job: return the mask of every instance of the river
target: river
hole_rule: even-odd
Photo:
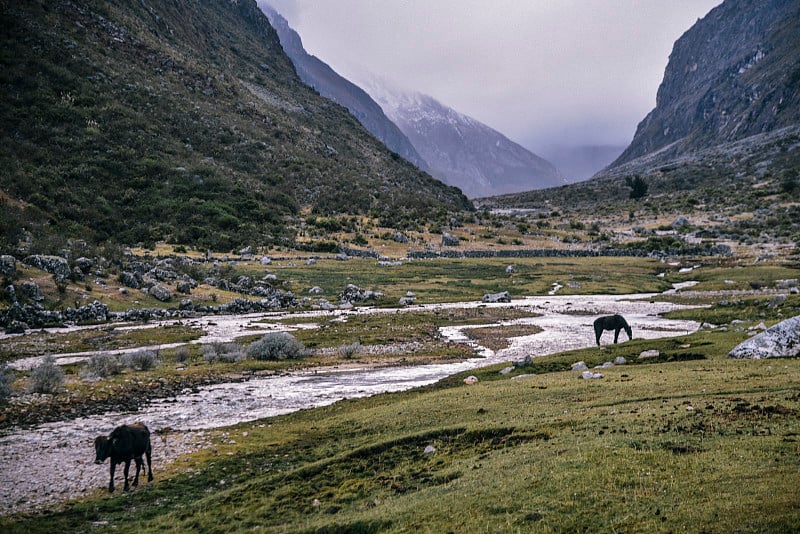
[[[15,431],[0,438],[0,514],[53,505],[66,499],[86,494],[107,484],[107,466],[93,465],[93,441],[95,436],[108,433],[119,424],[143,420],[159,437],[154,437],[154,462],[157,468],[207,444],[207,430],[333,403],[339,400],[408,389],[433,383],[451,374],[492,364],[540,356],[593,345],[595,341],[591,323],[599,315],[619,313],[625,316],[633,330],[634,337],[650,339],[688,334],[700,327],[696,322],[664,319],[660,314],[683,306],[650,300],[651,295],[544,296],[523,298],[500,304],[462,303],[412,306],[404,309],[415,310],[486,306],[520,306],[540,316],[501,322],[505,324],[533,324],[543,328],[541,333],[510,339],[510,346],[496,353],[469,340],[463,332],[468,327],[449,326],[439,329],[445,339],[472,344],[478,357],[457,363],[379,368],[335,368],[296,372],[285,375],[210,386],[169,399],[154,401],[136,413],[109,413],[72,421],[43,424],[31,429]],[[243,316],[205,317],[193,321],[206,332],[198,342],[229,341],[241,335],[287,329],[276,321],[287,314],[269,313]],[[362,314],[398,311],[372,308],[357,308],[349,311],[325,312],[341,314],[343,320]],[[62,362],[85,358],[86,353],[63,356]],[[614,332],[605,332],[602,343],[612,343]],[[314,318],[324,312],[305,313],[312,328]]]

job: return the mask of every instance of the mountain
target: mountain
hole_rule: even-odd
[[[631,192],[628,181],[640,177],[647,185],[647,193],[662,209],[671,204],[682,202],[684,207],[694,205],[723,212],[754,213],[752,225],[769,231],[769,222],[796,210],[795,200],[800,180],[800,0],[726,0],[698,21],[675,42],[657,97],[656,107],[642,120],[630,145],[614,162],[590,180],[543,192],[533,192],[494,199],[493,205],[505,207],[527,207],[553,205],[599,209],[628,197]]]
[[[328,65],[315,56],[308,54],[304,48],[300,36],[289,26],[288,21],[269,5],[261,3],[260,6],[277,32],[284,50],[292,61],[299,76],[304,82],[317,90],[323,96],[330,99],[347,108],[358,120],[366,128],[390,149],[423,170],[428,170],[427,165],[408,139],[392,121],[388,119],[379,105],[361,88],[339,75]]]
[[[672,160],[684,160],[691,155],[721,149],[720,156],[733,147],[754,149],[758,152],[770,149],[784,134],[794,136],[800,121],[800,0],[727,0],[699,20],[675,43],[658,92],[656,106],[639,125],[631,144],[612,165],[612,169],[628,164],[628,169],[635,170],[630,164],[644,157],[639,166],[642,171]]]
[[[473,207],[461,192],[430,177],[386,148],[342,107],[322,97],[300,80],[275,31],[254,0],[76,0],[72,1],[28,0],[21,2],[2,0],[0,4],[0,140],[0,246],[11,248],[21,241],[57,244],[70,237],[95,242],[135,243],[162,240],[227,251],[241,245],[291,245],[304,214],[372,214],[386,223],[422,219]]]
[[[430,167],[430,173],[447,183],[460,188],[468,197],[473,198],[548,187],[563,184],[565,180],[552,164],[522,147],[486,125],[446,106],[429,96],[418,93],[406,92],[393,88],[386,82],[374,79],[362,85],[381,106],[389,118],[401,129]]]

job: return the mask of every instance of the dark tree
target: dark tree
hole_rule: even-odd
[[[644,198],[647,194],[648,186],[644,179],[641,176],[637,175],[632,177],[628,175],[625,180],[627,186],[631,188],[630,194],[629,198],[634,199]]]

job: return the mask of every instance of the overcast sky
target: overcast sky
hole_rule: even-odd
[[[675,40],[722,0],[258,0],[272,4],[300,35],[307,51],[320,58],[345,77],[357,83],[365,72],[384,77],[406,88],[433,96],[439,101],[490,126],[534,152],[541,153],[556,145],[628,145],[640,120],[654,107],[656,93]]]

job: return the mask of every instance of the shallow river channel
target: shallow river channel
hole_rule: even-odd
[[[524,308],[541,316],[504,322],[500,324],[534,324],[544,329],[540,333],[511,339],[509,348],[496,352],[476,345],[463,334],[464,327],[442,327],[441,334],[444,338],[474,345],[477,358],[457,363],[387,368],[342,368],[320,369],[207,387],[172,398],[152,402],[136,413],[110,413],[64,422],[44,424],[32,429],[16,431],[0,437],[0,514],[49,506],[66,499],[86,494],[107,485],[108,465],[94,466],[93,440],[123,423],[142,421],[153,431],[172,429],[153,438],[155,476],[160,466],[207,444],[206,430],[329,404],[339,400],[408,389],[432,383],[450,374],[496,363],[522,359],[527,355],[534,357],[590,346],[595,343],[592,322],[599,315],[619,313],[625,316],[633,330],[634,338],[656,338],[683,335],[693,332],[700,326],[694,322],[663,319],[659,314],[682,307],[671,303],[651,302],[648,295],[625,295],[557,296],[527,297],[502,304],[463,303],[413,306],[404,310],[486,306],[512,306]],[[202,327],[207,334],[196,342],[229,341],[241,335],[286,329],[285,325],[270,322],[285,315],[273,314],[200,318],[191,322]],[[398,310],[358,308],[350,311],[325,312],[339,314],[342,320],[368,313],[394,313]],[[85,358],[87,354],[63,356],[63,362]],[[605,344],[613,342],[613,332],[606,332],[601,340]],[[321,312],[307,313],[310,324]],[[620,341],[628,339],[622,331]]]

